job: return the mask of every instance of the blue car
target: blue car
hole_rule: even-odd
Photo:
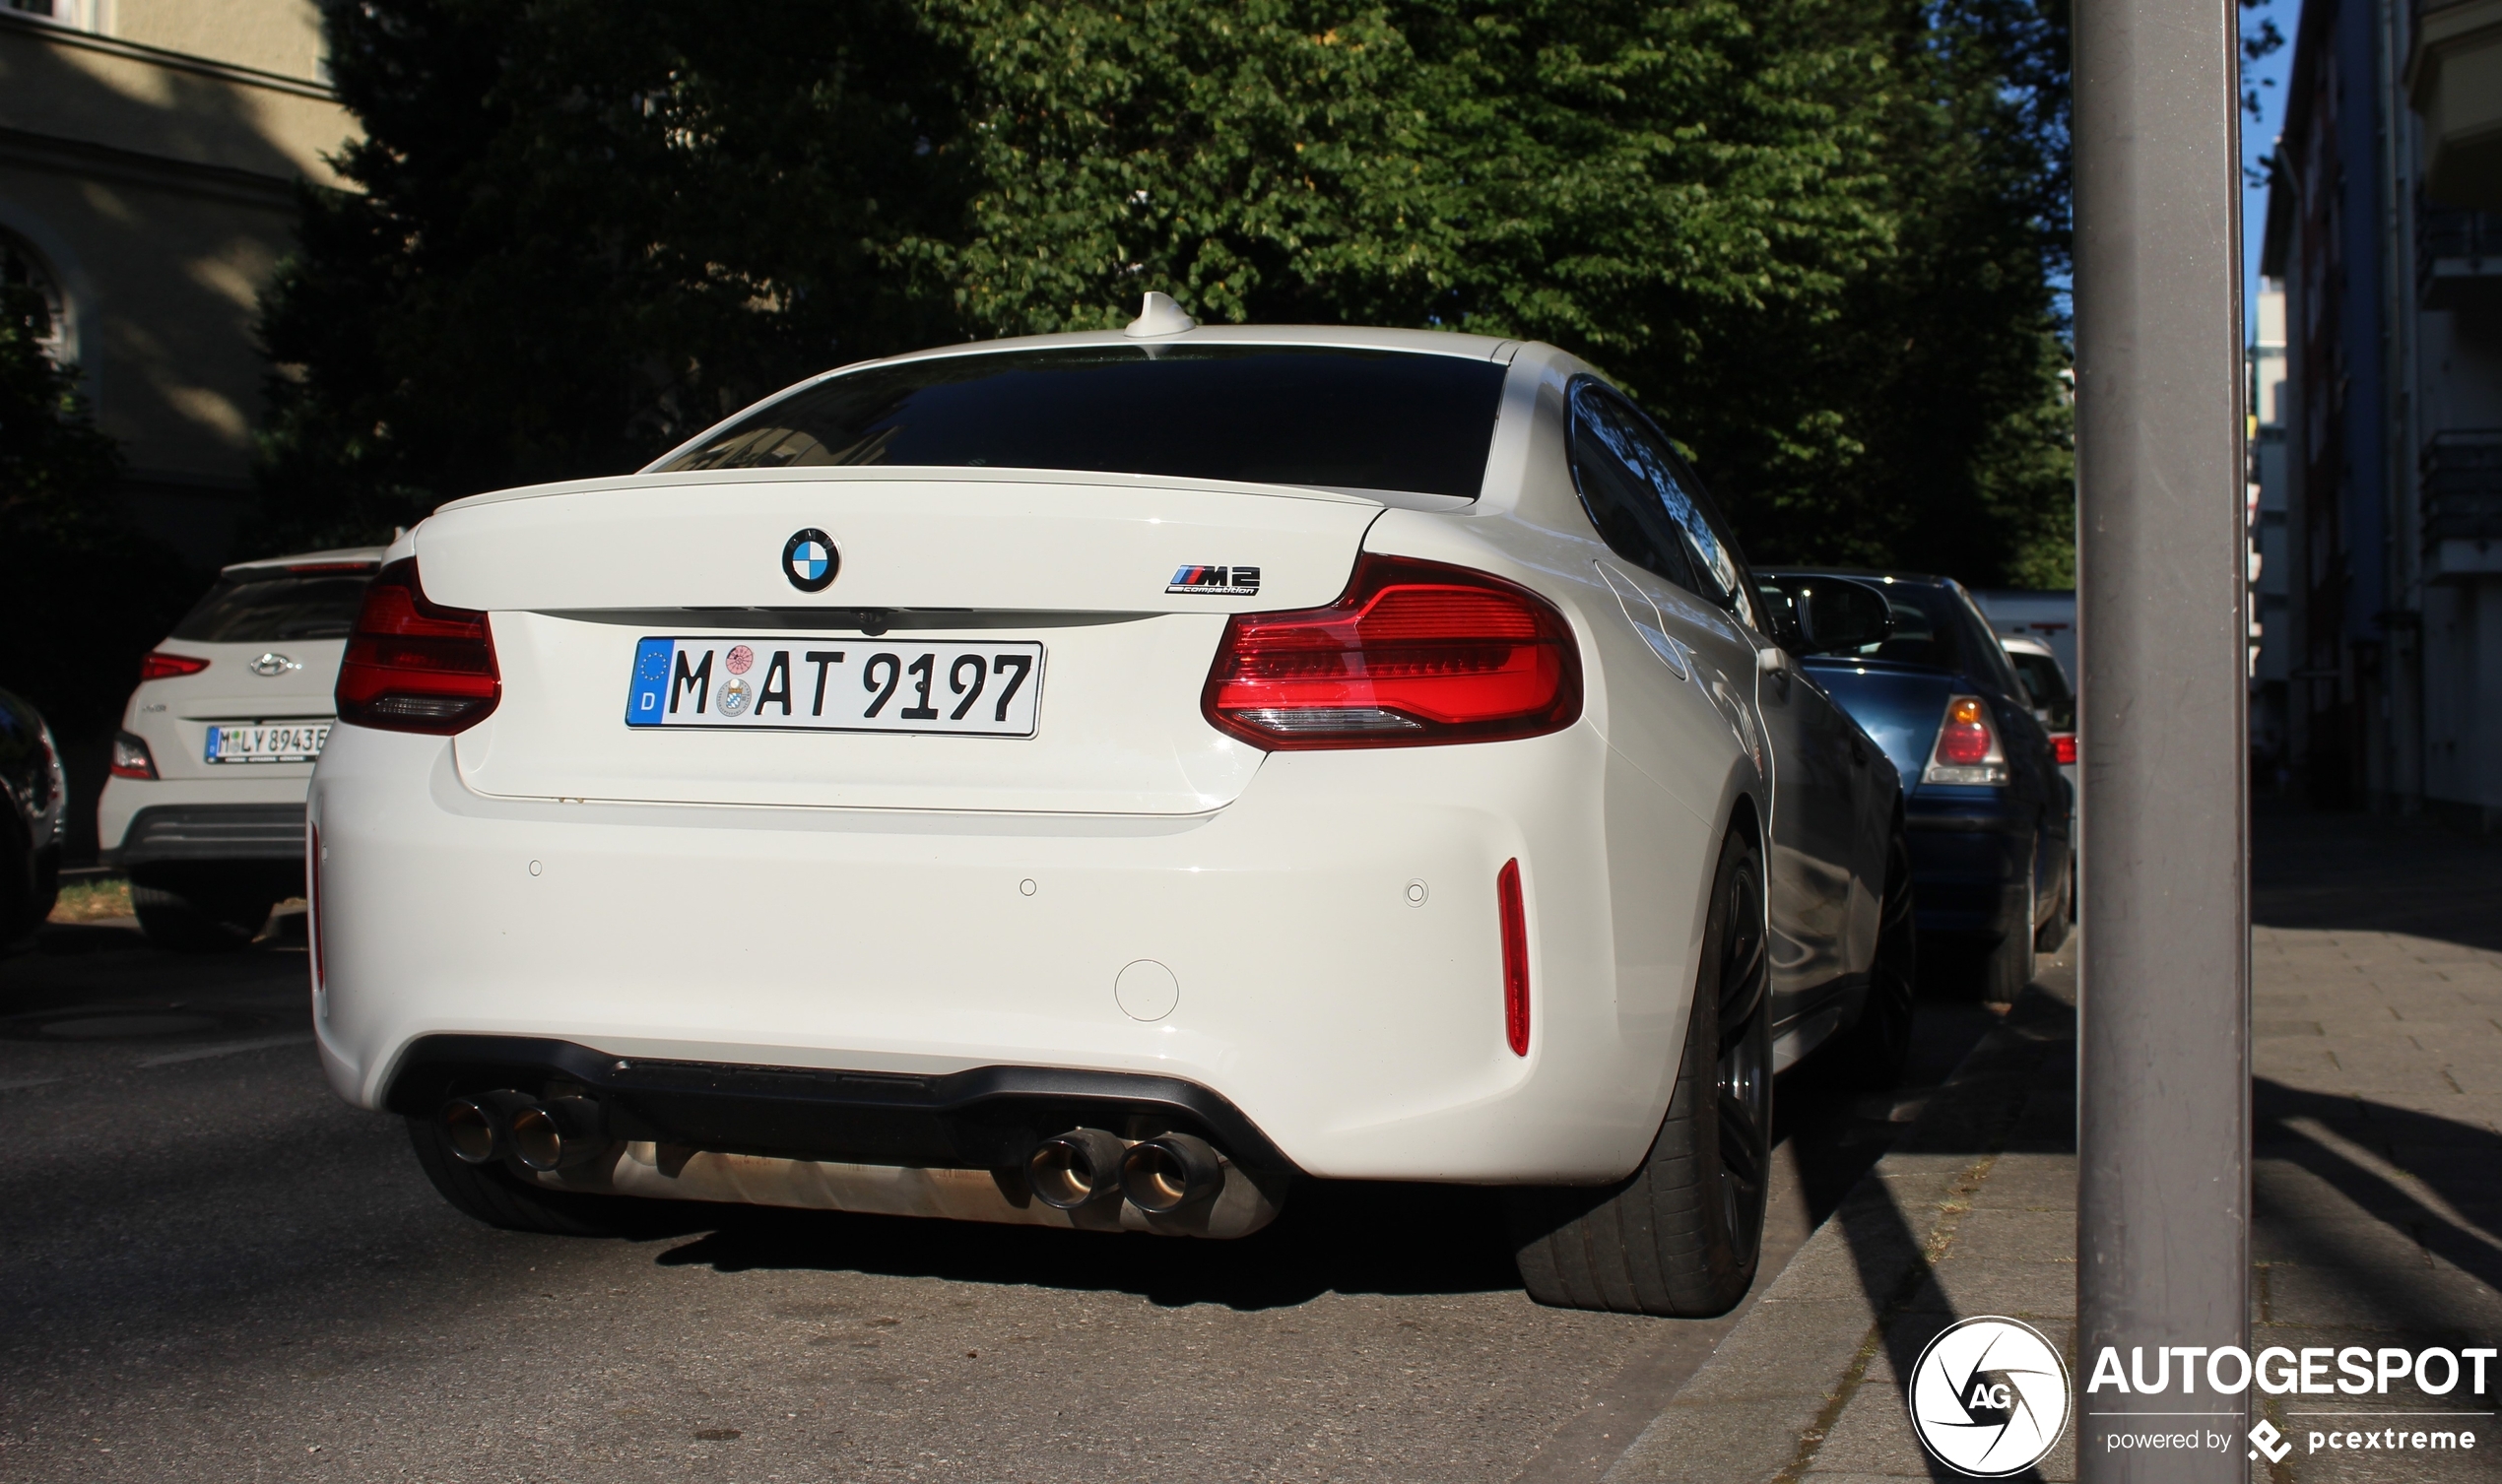
[[[1802,666],[1892,759],[1903,780],[1924,980],[2005,1004],[2032,980],[2036,951],[2054,951],[2064,942],[2073,914],[2071,790],[2017,672],[1966,590],[1950,578],[1866,571],[1788,569],[1758,574],[1765,596],[1797,613],[1809,613],[1818,587],[1847,581],[1881,594],[1892,615],[1891,633],[1876,643],[1823,651],[1805,633],[1794,650]]]

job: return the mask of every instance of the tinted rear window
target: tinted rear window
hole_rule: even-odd
[[[370,571],[296,576],[222,578],[176,625],[170,637],[194,642],[252,643],[347,637],[353,625],[371,575]]]
[[[1480,489],[1505,369],[1490,362],[1427,354],[1258,346],[1110,346],[961,355],[866,368],[832,378],[757,409],[691,451],[658,466],[661,471],[823,466],[993,467],[1125,473],[1475,497]]]

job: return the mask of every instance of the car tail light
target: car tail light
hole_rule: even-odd
[[[1235,615],[1229,622],[1205,688],[1203,710],[1214,727],[1256,746],[1274,750],[1429,744],[1524,738],[1561,730],[1580,716],[1581,684],[1577,648],[1563,614],[1529,590],[1484,573],[1407,558],[1364,554],[1345,596],[1325,609]]]
[[[416,559],[407,557],[384,568],[366,590],[362,610],[346,649],[335,692],[340,721],[380,729],[442,735],[459,733],[493,713],[499,700],[499,679],[487,613],[433,605],[422,592]]]
[[[209,667],[210,661],[204,658],[153,650],[143,658],[140,679],[143,682],[197,674]]]
[[[2061,766],[2074,765],[2077,760],[2077,743],[2075,736],[2071,733],[2053,734],[2051,739],[2055,762]]]
[[[159,779],[159,775],[147,742],[142,739],[128,732],[117,732],[112,741],[109,774],[115,777],[145,780]]]
[[[1529,959],[1521,875],[1517,859],[1512,859],[1498,871],[1497,886],[1507,1044],[1516,1056],[1527,1057],[1530,1037]]]
[[[2010,780],[2004,751],[1987,704],[1977,696],[1961,695],[1950,697],[1922,782],[1930,784],[2004,786]]]

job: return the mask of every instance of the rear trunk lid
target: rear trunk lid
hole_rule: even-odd
[[[1209,728],[1199,711],[1202,688],[1227,613],[1324,605],[1342,592],[1379,502],[1351,495],[1153,477],[870,468],[744,471],[634,477],[479,497],[444,508],[415,536],[423,586],[433,603],[489,612],[503,692],[496,712],[454,742],[466,785],[492,796],[688,804],[1145,814],[1204,813],[1236,798],[1265,754]],[[865,714],[922,655],[945,677],[950,655],[1028,653],[1039,645],[1033,695],[1002,723],[1028,735],[948,735],[946,686],[936,686],[940,719],[912,732],[822,729],[893,724],[913,693]],[[692,685],[674,690],[669,725],[628,725],[629,706],[655,640],[722,657],[754,685],[787,655],[802,699],[789,724],[758,724],[765,707],[721,718]],[[819,675],[819,723],[808,720],[808,654],[847,657]],[[814,540],[831,548],[814,570]]]

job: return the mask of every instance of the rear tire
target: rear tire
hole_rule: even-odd
[[[0,947],[6,947],[31,933],[50,914],[51,902],[45,889],[44,872],[37,855],[28,848],[25,836],[12,811],[0,815]]]
[[[2028,882],[2024,917],[1992,947],[1982,961],[1979,991],[1983,1002],[1994,1005],[2010,1005],[2033,980],[2037,969],[2035,945],[2038,931],[2032,916],[2036,904],[2032,888]]]
[[[1758,1267],[1770,1160],[1772,1074],[1763,876],[1759,853],[1750,837],[1734,832],[1722,847],[1702,947],[1701,964],[1675,1091],[1659,1132],[1640,1169],[1613,1186],[1595,1189],[1532,1189],[1507,1192],[1507,1206],[1522,1281],[1534,1300],[1556,1307],[1694,1318],[1724,1315],[1744,1297]]]
[[[432,1185],[452,1206],[474,1219],[501,1229],[558,1236],[598,1237],[626,1235],[637,1229],[642,1203],[627,1197],[553,1191],[521,1180],[499,1164],[470,1165],[455,1156],[437,1119],[412,1117],[408,1122],[417,1159]]]
[[[2056,954],[2068,941],[2075,917],[2076,884],[2072,867],[2063,883],[2060,903],[2052,915],[2042,923],[2033,939],[2036,956]]]
[[[131,890],[132,907],[148,939],[157,946],[182,952],[231,951],[247,945],[263,927],[277,898],[252,891],[214,895],[194,889],[177,891],[165,886],[132,882]]]
[[[1898,1085],[1908,1059],[1917,996],[1918,948],[1914,895],[1907,840],[1898,828],[1889,842],[1877,941],[1872,963],[1867,1000],[1858,1021],[1836,1041],[1831,1054],[1840,1079],[1848,1086],[1869,1092],[1890,1092]]]

